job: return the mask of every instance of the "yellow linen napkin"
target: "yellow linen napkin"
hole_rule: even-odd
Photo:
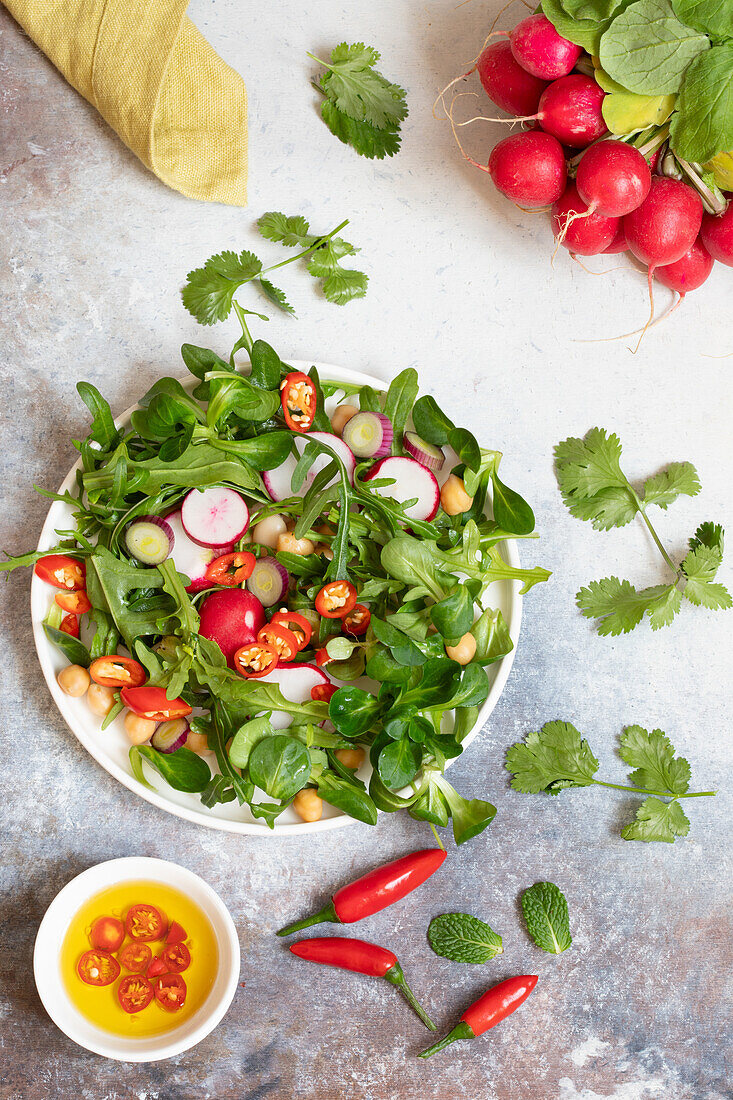
[[[187,0],[2,0],[8,10],[77,91],[92,103],[130,149],[165,183],[189,197],[242,206],[246,204],[247,150],[247,93],[241,77],[223,62],[186,15]]]

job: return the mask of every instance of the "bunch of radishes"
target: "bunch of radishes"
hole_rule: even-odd
[[[485,167],[465,154],[467,160],[489,174],[498,190],[522,208],[550,207],[556,238],[574,257],[629,251],[648,268],[650,287],[652,275],[682,296],[706,281],[715,260],[733,267],[733,202],[718,216],[705,213],[699,192],[679,179],[656,174],[659,142],[650,150],[610,137],[601,108],[605,93],[593,77],[590,60],[581,48],[561,36],[544,14],[534,14],[521,21],[506,37],[485,47],[471,72],[477,71],[484,89],[494,103],[531,129],[506,137],[495,146]]]

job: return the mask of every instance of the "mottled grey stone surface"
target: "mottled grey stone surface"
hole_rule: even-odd
[[[85,417],[73,385],[82,376],[98,384],[120,412],[162,372],[180,370],[177,348],[184,339],[227,347],[233,327],[203,334],[179,306],[182,275],[217,249],[258,247],[252,220],[267,208],[306,213],[323,231],[347,215],[372,280],[368,298],[341,311],[319,300],[299,272],[283,277],[302,319],[272,321],[267,336],[286,355],[340,363],[389,376],[409,363],[419,367],[423,385],[488,443],[506,451],[505,476],[535,503],[542,540],[522,553],[553,570],[552,581],[528,597],[519,651],[509,684],[487,727],[450,775],[464,791],[492,797],[500,810],[489,832],[456,852],[429,886],[357,931],[398,951],[410,980],[443,1028],[484,988],[515,972],[537,972],[541,980],[528,1006],[490,1035],[422,1064],[415,1059],[426,1034],[390,987],[294,961],[271,930],[322,902],[334,887],[373,865],[431,841],[426,827],[400,816],[302,841],[252,840],[197,828],[158,811],[118,785],[78,745],[57,715],[38,670],[28,616],[29,577],[19,572],[0,588],[3,635],[0,969],[0,1099],[5,1100],[444,1100],[719,1100],[731,1096],[730,739],[730,616],[686,608],[671,629],[603,640],[574,609],[573,595],[582,582],[615,572],[645,585],[663,578],[660,563],[640,526],[602,535],[572,519],[561,505],[551,470],[551,445],[598,422],[621,433],[629,474],[642,477],[670,459],[692,459],[700,472],[704,493],[659,515],[659,526],[674,554],[701,519],[730,519],[730,364],[730,271],[722,268],[631,356],[625,342],[580,344],[574,339],[612,336],[644,323],[644,279],[628,267],[594,279],[562,256],[551,270],[547,225],[512,208],[458,158],[448,131],[429,114],[433,94],[479,50],[492,16],[482,5],[377,0],[370,4],[260,5],[195,0],[190,13],[222,54],[246,76],[251,98],[251,208],[245,211],[192,204],[151,178],[4,14],[0,12],[1,547],[18,551],[33,546],[47,507],[30,485],[57,486],[75,457],[68,440],[84,431]],[[242,985],[223,1024],[194,1051],[153,1066],[116,1065],[78,1049],[50,1023],[36,996],[31,966],[34,931],[50,899],[75,873],[98,861],[134,852],[173,858],[203,875],[225,898],[242,937]],[[552,800],[512,793],[502,766],[506,746],[554,716],[569,718],[586,732],[608,778],[624,781],[616,737],[629,722],[663,727],[692,763],[694,786],[722,794],[690,805],[691,835],[673,846],[628,844],[618,836],[634,800],[609,791],[577,791]],[[389,163],[364,163],[329,135],[315,113],[305,50],[326,50],[341,39],[374,41],[384,52],[384,72],[408,85],[412,109],[401,156]],[[505,954],[482,969],[433,958],[423,934],[431,915],[458,907],[478,914],[504,936]],[[542,877],[558,882],[569,898],[575,944],[563,957],[544,956],[528,940],[519,920],[519,892]],[[485,158],[490,138],[481,129],[471,137],[473,152]]]

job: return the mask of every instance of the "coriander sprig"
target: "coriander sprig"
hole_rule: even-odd
[[[702,523],[689,541],[689,551],[679,564],[675,564],[663,544],[649,517],[648,508],[654,505],[664,510],[681,495],[696,496],[701,488],[696,469],[688,462],[675,462],[647,479],[638,493],[620,468],[621,444],[617,436],[599,428],[592,428],[583,439],[570,437],[555,447],[555,468],[563,499],[573,516],[590,522],[598,531],[624,526],[640,515],[673,577],[669,582],[638,590],[628,581],[613,576],[590,582],[576,594],[576,602],[585,617],[599,619],[599,634],[616,635],[634,630],[646,613],[654,630],[670,624],[680,609],[683,598],[695,605],[715,609],[728,609],[733,602],[727,588],[714,580],[723,558],[723,528],[711,522]]]
[[[619,755],[634,771],[630,774],[631,786],[595,779],[600,764],[578,730],[570,722],[554,721],[545,724],[540,731],[531,732],[507,751],[506,768],[512,775],[511,788],[526,793],[545,792],[557,796],[562,789],[595,785],[647,796],[637,810],[635,819],[622,829],[621,836],[627,840],[674,842],[675,837],[687,835],[690,823],[679,804],[680,799],[714,796],[716,791],[689,792],[690,768],[688,761],[675,755],[675,750],[666,734],[660,729],[648,731],[637,725],[626,727],[620,741]]]

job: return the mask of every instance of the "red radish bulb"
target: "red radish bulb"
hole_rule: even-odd
[[[664,285],[677,292],[683,297],[690,291],[698,288],[706,281],[712,270],[714,261],[699,237],[687,252],[678,260],[668,265],[659,266],[654,269],[654,277]]]
[[[549,134],[538,130],[509,136],[500,141],[493,149],[488,164],[489,173],[497,189],[514,202],[527,206],[541,207],[553,203],[562,196],[565,186],[567,173],[564,152],[558,140]]]
[[[713,215],[705,213],[703,217],[701,235],[703,244],[713,259],[718,261],[728,266],[733,266],[733,202],[730,202],[724,213],[720,215]]]
[[[548,83],[533,76],[518,64],[513,55],[510,42],[505,40],[488,45],[480,55],[476,67],[481,82],[489,98],[500,108],[510,114],[522,116],[532,115],[537,111],[541,95]]]
[[[615,140],[603,140],[586,150],[579,163],[576,176],[577,193],[590,210],[607,216],[622,217],[634,210],[645,200],[651,185],[651,174],[649,166],[641,153],[634,147]]]
[[[218,590],[205,597],[199,609],[200,617],[199,633],[204,637],[213,641],[218,645],[227,660],[228,665],[233,668],[233,657],[236,650],[255,641],[257,634],[265,624],[265,613],[262,604],[252,593],[238,588]]]
[[[692,246],[696,239],[701,226],[703,211],[702,202],[697,192],[679,180],[654,175],[647,197],[638,208],[627,215],[624,220],[624,228],[629,250],[653,271],[657,267],[671,264],[680,259]]]
[[[580,74],[573,74],[561,78],[550,84],[541,95],[537,115],[544,131],[553,135],[563,144],[575,148],[585,148],[608,131],[600,109],[605,94],[594,79]]]
[[[590,256],[604,252],[614,242],[619,226],[619,219],[590,211],[578,196],[577,188],[573,182],[569,182],[563,196],[552,206],[552,218],[555,235],[568,250],[575,254]],[[571,215],[584,215],[574,219]]]
[[[535,77],[547,80],[553,80],[567,75],[572,71],[582,52],[582,48],[559,35],[552,23],[542,14],[533,14],[521,21],[509,34],[509,40],[514,58],[522,68]]]
[[[603,250],[603,254],[616,254],[624,252],[628,250],[623,223],[623,221],[619,221],[618,227],[614,239],[608,247]]]

